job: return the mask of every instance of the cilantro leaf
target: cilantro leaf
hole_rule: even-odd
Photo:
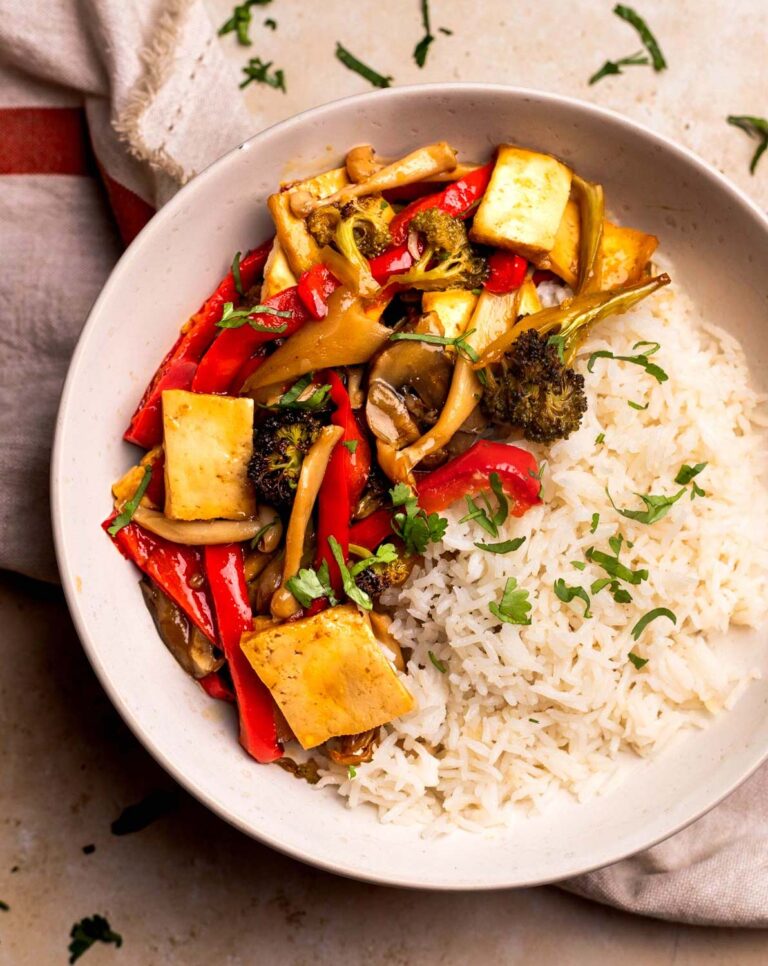
[[[573,586],[568,585],[563,578],[558,578],[554,584],[554,591],[559,600],[565,603],[569,603],[577,597],[584,602],[585,606],[583,615],[585,619],[591,618],[590,605],[591,602],[586,590],[581,586],[577,585]]]
[[[131,498],[125,503],[121,512],[107,529],[108,534],[113,537],[122,529],[129,524],[143,497],[148,487],[152,477],[152,464],[144,466],[144,472],[141,480],[136,490]]]
[[[250,545],[252,549],[257,549],[259,543],[264,536],[280,522],[279,517],[275,516],[273,519],[260,528],[251,540]]]
[[[648,409],[649,403],[647,402],[643,405],[637,402],[628,399],[628,406],[638,411],[644,411]]]
[[[761,117],[745,115],[737,116],[731,115],[726,118],[728,123],[737,127],[748,135],[758,140],[758,144],[749,167],[750,172],[753,176],[758,162],[768,146],[768,120]]]
[[[637,641],[645,628],[654,620],[660,617],[667,617],[675,626],[677,622],[677,617],[672,611],[664,607],[659,607],[653,609],[644,615],[635,625],[631,630],[631,634],[634,640]]]
[[[325,404],[331,387],[328,383],[319,387],[306,399],[300,398],[312,382],[314,374],[308,373],[295,382],[280,398],[277,404],[278,408],[284,408],[304,410],[316,410],[322,408]]]
[[[119,948],[123,941],[121,936],[112,930],[107,919],[97,914],[90,917],[86,917],[73,925],[70,932],[71,941],[68,947],[69,957],[69,963],[72,964],[82,956],[95,942],[112,943]]]
[[[348,765],[347,770],[348,778],[353,779],[356,777],[357,773],[356,767],[352,765]]]
[[[489,484],[497,500],[498,506],[496,510],[493,509],[485,493],[481,491],[479,495],[485,503],[486,509],[479,507],[476,501],[470,496],[465,497],[469,512],[458,522],[462,523],[474,520],[487,532],[492,536],[498,536],[499,528],[506,520],[509,512],[509,505],[498,473],[492,472],[489,477]]]
[[[345,595],[362,609],[368,611],[372,610],[373,605],[370,596],[357,585],[346,564],[340,544],[333,536],[328,536],[328,543],[339,568]]]
[[[599,524],[600,518],[600,513],[596,512],[592,514],[590,529],[590,533],[594,534]]]
[[[293,319],[293,313],[289,311],[282,311],[265,304],[258,304],[249,308],[235,309],[233,302],[226,302],[223,307],[222,316],[215,326],[225,329],[236,329],[248,324],[257,332],[280,334],[286,331],[287,323],[269,326],[257,321],[253,316],[260,315],[274,316],[278,318]]]
[[[506,541],[495,543],[475,542],[474,545],[484,551],[496,554],[504,554],[516,551],[525,541],[527,537],[520,537],[511,539]]]
[[[640,51],[636,53],[619,59],[615,61],[606,60],[600,69],[590,77],[588,83],[590,87],[606,76],[617,75],[622,73],[621,68],[626,66],[647,65],[650,63],[649,58]]]
[[[659,521],[665,517],[671,508],[682,496],[686,491],[684,486],[673,496],[634,493],[645,503],[645,510],[634,510],[617,507],[606,486],[606,492],[614,509],[623,516],[644,524],[651,525]]]
[[[448,669],[445,663],[437,658],[433,652],[429,649],[428,654],[430,661],[437,670],[442,674],[446,673]]]
[[[635,355],[616,355],[610,350],[597,350],[590,355],[587,365],[587,369],[592,374],[596,361],[602,358],[631,363],[640,366],[660,384],[668,380],[668,374],[658,365],[650,361],[649,355],[653,353],[642,353]],[[644,343],[639,343],[635,345],[646,344]]]
[[[586,564],[582,561],[574,560],[570,562],[573,567],[578,570],[581,571],[585,570]]]
[[[350,454],[355,454],[358,445],[358,441],[359,440],[355,439],[343,441],[342,445],[348,450]]]
[[[341,43],[337,42],[335,52],[336,58],[345,66],[349,69],[357,73],[375,87],[381,88],[385,88],[389,87],[393,77],[389,75],[383,75],[362,62],[349,51],[343,47]]]
[[[330,584],[328,564],[325,560],[316,570],[309,568],[299,570],[298,574],[286,581],[286,587],[303,608],[309,607],[315,599],[327,598],[330,605],[334,606],[337,602]]]
[[[244,294],[240,270],[240,264],[241,252],[237,251],[234,256],[231,265],[231,270],[233,277],[236,292],[242,297]]]
[[[449,522],[435,512],[428,514],[418,506],[418,498],[407,484],[399,483],[389,491],[394,507],[404,508],[392,515],[392,530],[404,541],[406,553],[423,554],[428,543],[442,540]]]
[[[602,432],[596,436],[595,440],[595,444],[597,445],[601,445],[605,440],[605,434],[606,433]]]
[[[272,74],[269,73],[273,61],[264,62],[260,57],[254,57],[241,69],[246,78],[239,85],[241,90],[253,82],[265,84],[286,94],[285,77],[283,69],[275,69]]]
[[[674,482],[681,485],[687,485],[706,468],[708,462],[704,462],[691,466],[687,464],[683,464],[675,477]]]
[[[614,14],[627,22],[636,30],[641,41],[651,58],[653,69],[657,72],[664,70],[667,66],[665,59],[659,46],[658,42],[645,21],[633,8],[618,3],[613,10]]]
[[[474,363],[480,361],[477,353],[467,340],[476,330],[471,329],[458,336],[450,337],[430,333],[408,332],[395,332],[390,335],[390,341],[415,341],[444,346],[454,347],[458,353],[466,357],[469,361]]]
[[[509,577],[506,582],[502,597],[500,602],[490,602],[487,606],[493,615],[503,622],[520,625],[531,625],[529,614],[532,606],[528,599],[529,591],[518,587],[515,577]]]
[[[539,488],[537,493],[537,497],[540,497],[543,489],[543,476],[547,465],[547,461],[542,461],[538,467],[538,471],[535,472],[529,469],[528,473],[531,478],[539,481]]]
[[[643,581],[648,579],[649,574],[647,569],[641,569],[634,571],[619,562],[618,556],[612,556],[603,552],[590,547],[586,552],[587,559],[596,564],[613,578],[635,585],[639,584]],[[592,586],[592,594],[597,593],[603,586],[607,586],[611,582],[603,580],[602,586],[596,588],[596,582]]]
[[[645,666],[648,662],[648,658],[642,658],[632,652],[628,652],[628,658],[635,668],[639,670]]]

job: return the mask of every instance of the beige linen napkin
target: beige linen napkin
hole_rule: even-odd
[[[0,566],[46,580],[56,580],[47,508],[48,466],[55,411],[67,363],[87,312],[119,254],[121,246],[182,183],[248,135],[255,133],[201,0],[59,0],[54,4],[31,0],[4,0],[0,37],[0,316]],[[626,910],[673,920],[729,925],[768,926],[768,772],[765,768],[718,808],[667,842],[613,866],[562,884],[567,889]]]

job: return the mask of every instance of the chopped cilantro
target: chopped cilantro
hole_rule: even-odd
[[[342,445],[348,450],[350,454],[355,454],[358,444],[358,439],[345,440]]]
[[[640,51],[632,55],[621,58],[615,61],[608,60],[589,80],[590,86],[606,76],[620,74],[622,66],[643,65],[652,65],[654,71],[658,72],[666,68],[667,64],[657,41],[644,19],[634,10],[627,6],[619,4],[613,8],[613,13],[631,25],[636,31],[648,55]]]
[[[540,723],[538,719],[533,718],[529,718],[528,721],[532,723],[536,723],[536,724]]]
[[[635,401],[629,400],[628,402],[628,406],[633,409],[639,411],[644,411],[648,409],[649,403],[647,402],[643,405]]]
[[[596,531],[599,524],[600,518],[600,513],[596,512],[592,514],[590,529],[590,533],[594,534]]]
[[[348,778],[353,779],[356,777],[357,773],[356,767],[352,765],[348,765],[347,770]]]
[[[516,551],[525,541],[527,537],[520,537],[511,539],[506,541],[495,543],[475,542],[475,546],[484,551],[496,554],[504,554]]]
[[[570,562],[573,567],[578,570],[582,571],[586,569],[586,564],[582,561],[574,560]]]
[[[586,552],[587,559],[594,563],[606,572],[611,577],[636,586],[649,577],[647,569],[632,570],[620,562],[617,555],[612,556],[591,547]],[[595,584],[592,584],[592,593],[596,593],[601,587],[595,588]],[[610,580],[604,582],[602,586],[609,584]]]
[[[477,353],[467,340],[476,330],[472,329],[460,335],[451,337],[428,333],[408,332],[395,332],[389,336],[390,341],[417,341],[437,345],[454,347],[458,353],[474,363],[478,362],[479,358]]]
[[[275,69],[271,75],[269,72],[273,62],[264,62],[260,57],[250,58],[248,63],[241,69],[246,78],[238,85],[242,89],[254,82],[258,83],[262,83],[286,93],[285,78],[283,69]]]
[[[277,22],[272,18],[266,18],[263,22],[264,26],[273,31],[277,30]]]
[[[240,270],[240,264],[241,252],[237,251],[234,256],[231,265],[231,270],[233,277],[236,292],[242,297],[244,294]]]
[[[531,478],[539,481],[539,488],[537,493],[537,497],[540,497],[543,489],[543,476],[548,463],[544,461],[539,465],[537,473],[529,469],[528,473]]]
[[[123,941],[121,936],[112,930],[107,919],[97,914],[90,917],[84,918],[72,926],[70,933],[71,942],[68,947],[70,965],[76,962],[95,942],[112,943],[119,948]]]
[[[605,439],[605,434],[606,433],[602,432],[597,435],[595,439],[595,443],[596,445],[600,445],[604,443]]]
[[[558,578],[554,584],[554,591],[559,600],[568,603],[577,598],[583,601],[585,605],[583,617],[589,619],[592,615],[590,611],[590,598],[586,590],[581,586],[571,586],[566,583],[563,578]]]
[[[428,656],[430,661],[437,670],[442,674],[446,673],[448,669],[445,663],[436,657],[432,650],[428,650]]]
[[[642,658],[632,652],[628,652],[628,658],[635,668],[639,670],[645,666],[648,662],[648,658]]]
[[[667,617],[675,626],[677,622],[677,617],[672,611],[664,607],[659,607],[653,609],[644,615],[635,625],[631,630],[631,634],[634,640],[637,641],[645,628],[654,620],[660,617]]]
[[[375,87],[381,88],[385,88],[389,87],[393,77],[389,75],[383,75],[362,62],[349,51],[343,47],[341,43],[337,42],[335,52],[336,58],[349,69],[357,73]]]
[[[423,554],[428,543],[441,541],[447,527],[447,520],[441,517],[435,512],[428,514],[418,506],[418,498],[407,484],[399,483],[389,491],[393,506],[403,508],[393,514],[392,524],[393,530],[404,542],[406,553]]]
[[[249,32],[252,17],[250,8],[254,6],[265,6],[272,0],[244,0],[244,2],[234,6],[231,17],[219,28],[218,35],[222,36],[235,31],[239,45],[247,46],[251,44]]]
[[[675,477],[674,482],[680,485],[686,485],[689,483],[705,469],[708,464],[705,462],[691,466],[687,464],[683,464]]]
[[[728,123],[739,128],[749,136],[757,139],[758,143],[749,167],[750,173],[754,175],[758,162],[768,146],[768,120],[762,117],[745,115],[737,116],[731,115],[726,118]]]
[[[131,498],[125,503],[121,512],[107,529],[110,536],[114,537],[122,529],[129,524],[143,497],[148,487],[152,477],[152,465],[150,464],[145,466],[142,478],[136,490]]]
[[[528,599],[529,591],[517,587],[517,580],[513,577],[509,577],[506,582],[502,597],[500,602],[490,602],[488,606],[491,613],[500,620],[506,623],[522,625],[529,625],[531,621],[529,614],[532,606]]]
[[[325,560],[316,570],[308,568],[299,570],[298,574],[286,581],[286,587],[302,607],[306,608],[310,606],[313,601],[325,597],[333,607],[337,602],[330,584],[328,564]]]
[[[287,327],[286,323],[270,326],[256,321],[252,316],[259,315],[264,315],[287,319],[293,319],[293,312],[278,310],[268,305],[260,304],[251,307],[235,310],[233,302],[226,302],[223,307],[222,318],[216,323],[217,327],[225,329],[236,329],[248,324],[257,332],[280,334],[286,331]]]
[[[617,507],[606,486],[606,492],[614,509],[623,516],[644,524],[651,525],[659,521],[665,517],[671,508],[683,495],[686,491],[685,486],[672,496],[634,493],[645,503],[645,510],[635,510]]]
[[[317,410],[324,406],[331,389],[330,384],[325,384],[317,388],[310,396],[305,399],[300,398],[312,382],[314,374],[310,373],[302,377],[288,390],[280,398],[277,404],[279,408],[287,408],[305,410]]]
[[[261,540],[269,530],[273,529],[279,522],[279,518],[276,515],[273,519],[259,529],[255,535],[251,540],[250,545],[252,549],[257,549],[258,545]]]
[[[485,504],[485,509],[479,506],[474,498],[470,496],[465,497],[469,512],[458,522],[462,523],[474,520],[488,533],[492,536],[498,536],[500,526],[506,521],[509,510],[509,505],[498,473],[492,472],[489,477],[489,484],[499,506],[494,510],[485,492],[481,491],[479,495]]]
[[[591,373],[597,360],[602,358],[628,362],[640,366],[660,384],[668,380],[668,374],[659,366],[648,358],[660,349],[659,344],[642,341],[635,343],[632,348],[636,350],[644,346],[649,347],[646,351],[635,355],[616,355],[610,350],[597,350],[590,355],[587,365],[587,369]]]
[[[376,553],[359,561],[351,569],[346,564],[340,544],[333,536],[328,536],[328,543],[339,568],[345,595],[362,609],[370,611],[373,605],[370,596],[355,584],[355,578],[361,571],[374,564],[391,562],[397,559],[397,552],[393,544],[383,544],[377,549]],[[327,570],[325,583],[327,583]]]

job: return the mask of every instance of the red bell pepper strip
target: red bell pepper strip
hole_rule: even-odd
[[[484,284],[484,288],[491,293],[501,295],[517,290],[523,284],[528,267],[528,262],[520,256],[511,252],[500,250],[492,252],[488,259],[489,275]]]
[[[255,354],[245,361],[232,382],[232,393],[238,394],[246,381],[261,365],[264,361],[265,357],[264,350],[260,347]]]
[[[373,512],[368,516],[356,522],[350,527],[349,542],[373,551],[386,539],[394,536],[391,524],[392,510],[383,508]]]
[[[212,698],[230,703],[236,703],[235,694],[231,689],[224,681],[218,671],[214,671],[197,680],[206,693]]]
[[[204,548],[205,567],[215,606],[220,645],[227,660],[234,688],[240,723],[240,741],[245,750],[258,761],[264,763],[273,761],[282,756],[282,749],[278,741],[273,699],[269,691],[257,676],[240,647],[241,635],[252,628],[252,613],[245,579],[242,548],[237,544],[208,546]]]
[[[414,258],[406,244],[400,244],[386,250],[369,261],[370,271],[374,278],[380,285],[384,285],[390,276],[407,271],[413,266]]]
[[[367,482],[371,466],[371,454],[369,442],[360,429],[345,386],[336,372],[330,368],[321,374],[323,380],[331,386],[329,395],[336,408],[331,417],[332,424],[343,428],[343,434],[332,451],[318,495],[318,511],[316,567],[324,561],[328,563],[331,586],[338,592],[342,591],[342,581],[339,569],[328,544],[328,537],[333,536],[339,543],[346,560],[348,555],[350,522],[354,507]]]
[[[120,530],[112,539],[121,553],[135,564],[162,590],[211,641],[217,641],[210,598],[204,579],[205,574],[201,552],[197,548],[173,543],[145,530],[138,524],[131,522]],[[105,530],[113,521],[116,515],[112,514],[102,525]]]
[[[328,299],[340,283],[324,264],[316,264],[306,271],[299,277],[297,285],[298,295],[309,313],[316,320],[321,320],[328,315]]]
[[[417,483],[417,493],[420,507],[429,513],[445,509],[462,497],[475,494],[488,487],[491,473],[498,473],[505,492],[511,500],[510,512],[516,516],[521,516],[532,506],[541,502],[539,495],[541,486],[537,461],[531,453],[513,445],[480,440],[463,453],[422,477]]]
[[[466,217],[485,192],[494,168],[494,162],[489,162],[462,178],[448,185],[443,191],[414,201],[393,218],[389,226],[390,232],[394,245],[400,245],[406,240],[411,219],[420,211],[437,207],[453,217]]]
[[[293,286],[267,299],[264,304],[279,311],[291,312],[291,318],[284,318],[270,314],[257,314],[251,317],[255,323],[268,331],[257,331],[247,322],[239,328],[219,330],[220,334],[200,361],[191,384],[192,391],[203,393],[229,393],[241,367],[261,344],[279,338],[287,338],[298,330],[310,316],[297,292],[297,287]]]
[[[183,328],[176,342],[163,360],[148,386],[138,406],[124,435],[127,441],[149,449],[158,444],[162,438],[162,418],[161,397],[163,390],[175,388],[189,389],[198,363],[217,335],[216,323],[220,320],[225,301],[237,302],[238,296],[231,270],[214,292]],[[262,270],[272,247],[272,238],[258,248],[249,252],[240,262],[240,273],[243,291],[251,287]]]

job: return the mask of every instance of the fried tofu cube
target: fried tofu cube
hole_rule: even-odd
[[[241,648],[259,677],[269,690],[303,748],[310,749],[333,737],[360,733],[376,727],[413,710],[415,702],[394,671],[373,634],[369,620],[352,605],[339,605],[307,618],[275,625],[244,634],[241,640]]]
[[[531,315],[542,310],[543,307],[538,295],[537,289],[533,282],[531,277],[527,277],[521,286],[519,294],[518,313],[519,316]]]
[[[247,475],[248,464],[252,454],[254,404],[252,399],[203,394],[174,389],[162,392],[165,461],[166,517],[179,520],[244,519],[251,517],[255,511],[255,497]]]
[[[264,267],[264,277],[261,292],[261,301],[263,302],[286,289],[296,285],[297,280],[288,263],[287,259],[278,239],[276,237]]]
[[[621,285],[631,285],[640,280],[646,272],[646,267],[658,245],[658,238],[635,229],[616,225],[605,220],[601,252],[601,289],[609,289]]]
[[[576,201],[569,199],[556,234],[554,245],[548,254],[539,263],[539,267],[551,270],[572,287],[576,285],[578,278],[580,231],[580,211]]]
[[[529,151],[510,145],[502,145],[499,149],[495,166],[486,192],[475,216],[470,236],[476,242],[514,251],[534,261],[542,257],[552,249],[569,198],[572,174],[569,168],[551,156]]]
[[[290,195],[293,190],[307,191],[315,198],[321,199],[330,196],[349,183],[345,167],[329,171],[310,179],[281,186],[281,191],[268,197],[267,204],[275,225],[277,238],[293,273],[298,276],[320,260],[318,245],[308,230],[303,219],[293,214],[290,205]]]
[[[434,312],[437,316],[442,336],[454,338],[462,334],[467,328],[478,298],[469,290],[455,289],[442,291],[424,292],[422,299],[422,307],[424,313]]]

